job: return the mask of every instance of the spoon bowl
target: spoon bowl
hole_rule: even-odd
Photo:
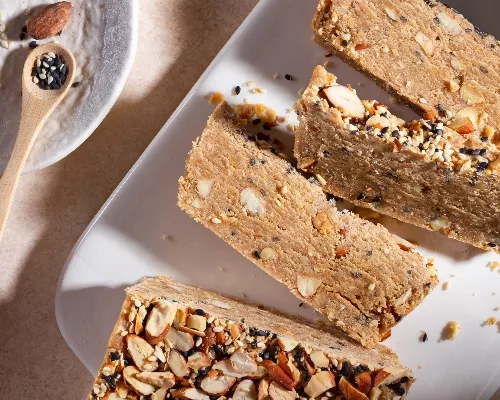
[[[0,180],[0,240],[4,230],[13,200],[18,181],[34,142],[41,128],[70,89],[75,75],[76,63],[72,53],[64,47],[56,43],[48,43],[32,49],[26,59],[22,73],[22,108],[20,125],[13,151],[4,173]],[[37,58],[51,51],[59,56],[67,68],[66,81],[59,89],[43,89],[34,81],[32,74]]]

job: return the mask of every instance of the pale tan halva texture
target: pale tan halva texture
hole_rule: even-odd
[[[438,280],[431,264],[412,249],[409,243],[393,236],[383,227],[361,219],[351,213],[338,211],[327,199],[319,186],[307,180],[287,161],[274,154],[272,149],[259,149],[258,144],[236,123],[237,117],[234,110],[225,102],[217,107],[201,137],[196,141],[187,161],[185,175],[180,182],[178,205],[193,218],[211,230],[251,261],[289,288],[292,293],[316,309],[365,346],[372,347],[381,339],[390,334],[390,329],[421,302]]]
[[[364,207],[368,207],[406,222],[435,231],[439,231],[451,237],[484,249],[498,250],[500,245],[500,182],[498,175],[500,168],[499,149],[490,141],[483,141],[477,133],[461,134],[440,123],[427,120],[406,122],[392,115],[386,106],[375,101],[361,101],[354,90],[336,83],[336,77],[319,66],[314,70],[309,86],[299,102],[300,114],[300,125],[296,134],[294,151],[300,169],[319,175],[324,179],[323,190]],[[486,122],[478,120],[476,126],[484,126]],[[469,109],[468,115],[478,115]],[[458,116],[452,122],[462,118]]]
[[[475,106],[490,115],[490,123],[496,129],[500,128],[500,52],[500,48],[496,39],[492,36],[481,32],[455,10],[433,0],[400,1],[396,0],[320,0],[313,22],[313,28],[316,40],[331,52],[340,55],[355,67],[366,73],[378,83],[401,97],[417,110],[433,112],[438,119],[449,120],[450,116],[468,106]]]
[[[136,399],[140,396],[149,396],[154,400],[169,398],[193,400],[209,400],[209,396],[248,400],[266,399],[277,400],[294,400],[297,396],[318,397],[325,395],[343,400],[396,399],[407,392],[413,382],[410,371],[401,364],[396,355],[379,343],[372,349],[366,349],[348,337],[337,328],[313,325],[303,320],[219,294],[175,282],[167,277],[145,278],[138,284],[126,290],[127,296],[112,333],[105,356],[88,399]]]

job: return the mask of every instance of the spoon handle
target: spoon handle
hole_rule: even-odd
[[[52,112],[55,107],[49,102],[38,101],[25,96],[23,100],[20,126],[12,154],[4,172],[0,179],[0,241],[4,231],[19,179],[20,176],[37,135],[43,125]]]

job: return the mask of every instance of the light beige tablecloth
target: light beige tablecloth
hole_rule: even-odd
[[[1,399],[83,399],[91,386],[93,378],[67,346],[57,328],[54,310],[54,297],[59,274],[70,251],[78,238],[96,213],[221,48],[257,2],[257,0],[139,0],[140,9],[139,40],[135,64],[123,93],[105,120],[89,139],[75,152],[57,164],[22,178],[4,238],[0,244],[0,393]],[[495,399],[500,400],[500,392]]]
[[[103,123],[79,149],[62,161],[44,170],[22,177],[6,232],[0,246],[0,399],[83,399],[90,388],[93,378],[67,346],[60,334],[55,320],[54,297],[59,274],[69,253],[79,236],[123,177],[150,142],[211,61],[257,2],[257,0],[139,0],[140,16],[138,49],[135,64],[123,93]]]

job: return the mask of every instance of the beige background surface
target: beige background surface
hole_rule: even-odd
[[[108,116],[94,133],[79,149],[57,164],[46,169],[23,177],[0,249],[0,399],[82,399],[91,387],[92,377],[65,343],[58,330],[54,310],[54,297],[59,274],[69,253],[79,236],[102,205],[221,48],[253,7],[258,0],[139,0],[140,11],[139,40],[135,64],[123,93]]]
[[[93,378],[67,346],[58,331],[54,311],[54,297],[59,274],[73,245],[98,210],[156,134],[213,58],[257,2],[257,0],[138,0],[140,7],[139,41],[136,62],[121,97],[98,129],[78,150],[57,164],[46,169],[23,177],[0,250],[0,399],[82,399],[90,389]]]

